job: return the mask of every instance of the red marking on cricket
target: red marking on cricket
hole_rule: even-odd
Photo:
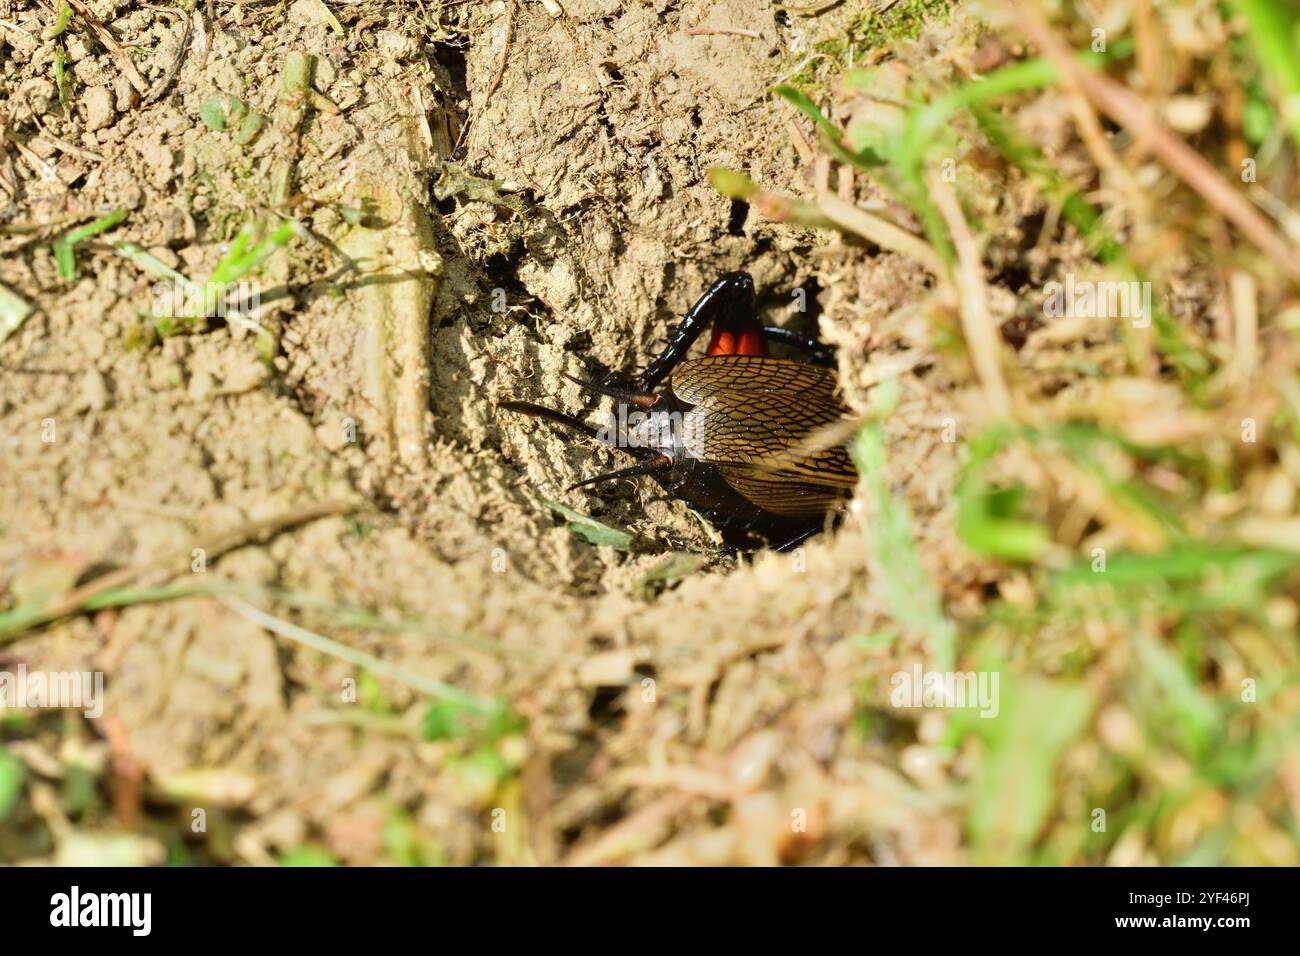
[[[765,344],[760,327],[756,325],[748,325],[741,328],[738,332],[732,329],[714,329],[707,351],[708,356],[730,355],[763,356],[767,354]]]

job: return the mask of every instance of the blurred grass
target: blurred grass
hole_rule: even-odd
[[[1041,827],[1058,801],[1053,770],[1062,752],[1084,728],[1092,710],[1092,694],[1077,681],[1048,681],[1037,677],[1003,678],[1000,682],[1000,712],[996,718],[985,719],[968,710],[959,711],[958,728],[974,733],[984,745],[984,755],[973,784],[967,824],[977,863],[997,866],[1031,861],[1030,850]],[[988,660],[981,663],[981,670],[1003,673],[999,662]]]
[[[1296,146],[1300,148],[1300,57],[1296,54],[1300,46],[1300,10],[1295,5],[1277,0],[1237,0],[1236,5],[1249,23],[1249,35],[1256,58],[1269,79],[1283,121],[1289,130]]]
[[[886,481],[885,472],[886,450],[882,426],[877,421],[863,427],[851,449],[853,460],[867,488],[872,515],[868,523],[868,546],[873,555],[875,566],[883,581],[883,594],[889,614],[902,630],[920,635],[935,668],[949,670],[955,664],[956,644],[955,628],[944,614],[940,596],[918,557],[912,529],[913,520],[906,503],[893,494]],[[887,416],[896,406],[898,398],[897,381],[889,380],[878,387],[873,395],[873,412],[879,419]]]
[[[989,421],[966,442],[956,504],[959,540],[971,555],[1020,570],[1014,599],[995,594],[947,640],[928,644],[930,666],[945,670],[954,659],[1002,674],[1002,714],[988,721],[961,710],[946,742],[981,754],[966,803],[966,827],[977,860],[998,863],[1089,863],[1143,859],[1171,863],[1298,862],[1296,804],[1275,761],[1300,759],[1300,656],[1296,627],[1300,540],[1284,548],[1252,545],[1213,506],[1216,499],[1249,494],[1260,469],[1300,460],[1297,412],[1284,399],[1261,448],[1236,436],[1204,431],[1181,444],[1143,445],[1114,430],[1110,408],[1077,406],[1068,419],[1053,420],[1048,403],[1036,404],[1034,421]],[[1071,228],[1107,279],[1155,282],[1153,327],[1157,377],[1180,388],[1185,412],[1215,412],[1241,395],[1222,386],[1231,354],[1163,305],[1170,280],[1187,281],[1164,255],[1156,275],[1144,275],[1128,246],[1135,218],[1153,211],[1128,209],[1114,191],[1101,203],[1089,155],[1077,146],[1050,154],[1018,126],[1018,110],[1060,89],[1056,67],[1029,55],[972,78],[909,58],[905,84],[873,66],[850,68],[844,50],[861,53],[861,36],[853,25],[814,46],[840,67],[804,68],[773,90],[809,120],[824,152],[912,214],[926,240],[952,267],[954,240],[931,197],[927,180],[942,158],[995,153],[1034,188],[1038,203]],[[880,478],[889,454],[878,425],[862,431],[853,449],[872,504],[868,528],[887,611],[902,632],[934,630],[926,621],[944,620],[943,583],[921,573],[905,510]],[[1274,108],[1300,147],[1300,12],[1283,2],[1244,0],[1236,4]],[[1061,534],[1065,511],[1049,490],[1062,473],[1084,477],[1105,504],[1088,536],[1115,543],[1079,553],[1080,543]],[[1205,241],[1215,217],[1181,186],[1177,203],[1166,197],[1168,220],[1143,226],[1179,240],[1184,263],[1212,263]],[[1104,55],[1089,52],[1089,20],[1054,6],[1056,28],[1073,40],[1082,64],[1123,77],[1138,69],[1136,38],[1114,30]],[[1180,76],[1241,77],[1232,47],[1198,55],[1226,66],[1213,71],[1193,53],[1163,45],[1164,69]],[[1279,149],[1259,158],[1260,176],[1293,203],[1296,152]],[[1251,271],[1264,303],[1296,302],[1264,263],[1236,254],[1231,267]],[[972,207],[1005,176],[985,164],[958,177],[958,194]],[[1258,143],[1257,94],[1247,87],[1241,130],[1211,126],[1206,134]],[[1140,337],[1118,328],[1132,374],[1151,374]],[[1047,483],[1004,479],[1010,461],[1052,477]],[[996,217],[972,220],[984,248],[998,242]],[[784,208],[808,207],[795,221],[817,226],[818,202],[783,198]],[[1298,369],[1292,361],[1276,384],[1293,391]],[[1202,139],[1203,152],[1223,165],[1225,152]],[[1068,357],[1077,368],[1088,364],[1086,346]],[[1115,370],[1094,362],[1093,377],[1112,378]],[[870,642],[877,649],[898,639],[888,632]],[[1238,170],[1225,164],[1224,179],[1238,181]]]

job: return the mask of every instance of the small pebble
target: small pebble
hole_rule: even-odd
[[[103,376],[97,369],[91,368],[83,376],[80,383],[80,392],[79,407],[94,411],[101,411],[109,407],[111,399],[107,384]]]
[[[948,759],[945,753],[935,748],[913,745],[904,749],[900,756],[900,765],[906,775],[919,785],[927,789],[935,789],[946,783]]]
[[[85,114],[86,130],[96,131],[112,125],[117,115],[113,90],[107,86],[97,86],[86,89],[80,98],[80,104]]]

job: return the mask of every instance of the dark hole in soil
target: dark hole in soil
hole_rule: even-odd
[[[732,200],[730,210],[728,226],[728,234],[734,236],[744,236],[744,225],[748,215],[749,204],[741,200]]]
[[[588,716],[591,721],[598,724],[612,721],[623,713],[621,699],[627,688],[621,685],[597,686],[588,708]]]

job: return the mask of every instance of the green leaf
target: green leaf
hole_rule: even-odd
[[[729,198],[748,201],[759,191],[759,187],[745,174],[725,167],[713,167],[708,170],[707,174],[710,184],[721,194]]]
[[[71,108],[70,98],[65,67],[66,59],[62,44],[56,46],[54,53],[54,70],[57,93],[60,104],[65,112],[69,112]]]
[[[4,821],[12,812],[22,791],[26,772],[25,765],[6,749],[0,747],[0,822]]]
[[[678,580],[698,570],[704,564],[704,558],[700,555],[683,552],[672,552],[659,561],[648,570],[638,582],[640,588],[645,589],[656,583]]]
[[[315,846],[305,845],[281,854],[279,861],[281,866],[288,867],[334,867],[339,865],[332,855],[325,850]]]
[[[832,123],[806,94],[794,87],[787,84],[782,84],[772,88],[772,92],[787,100],[797,109],[813,120],[817,125],[823,145],[833,156],[841,161],[867,171],[874,169],[884,164],[884,160],[873,150],[866,148],[856,152],[846,147],[842,131]]]
[[[463,786],[473,792],[482,792],[489,791],[511,776],[517,767],[493,747],[481,747],[468,754],[450,761],[449,766],[455,773]]]
[[[422,726],[422,733],[425,740],[430,741],[461,739],[470,735],[471,730],[466,710],[452,701],[436,701],[431,703],[425,714]]]
[[[1084,562],[1057,573],[1054,583],[1064,585],[1093,585],[1100,584],[1116,586],[1139,585],[1199,585],[1205,583],[1207,575],[1218,574],[1231,578],[1236,586],[1253,585],[1260,587],[1300,564],[1300,554],[1280,551],[1225,547],[1190,541],[1179,545],[1178,550],[1148,555],[1121,553],[1108,557],[1104,572],[1093,571],[1090,562]]]
[[[56,263],[57,270],[61,278],[70,281],[76,279],[75,260],[72,245],[64,237],[53,240],[52,248]]]
[[[623,551],[630,550],[632,537],[629,533],[616,529],[581,514],[559,503],[546,498],[541,499],[546,505],[567,519],[567,526],[571,532],[592,544],[610,546]]]
[[[994,426],[978,434],[970,443],[968,459],[957,487],[958,519],[958,533],[964,544],[974,552],[1004,560],[1030,561],[1042,554],[1049,542],[1047,531],[1042,526],[1013,517],[1023,495],[1019,489],[991,489],[984,475],[987,464],[994,454],[1004,446],[1012,433],[1005,426]]]
[[[61,0],[56,16],[56,21],[50,33],[50,39],[58,38],[66,29],[70,22],[72,15],[72,8],[65,0]]]
[[[1199,759],[1206,755],[1222,723],[1219,709],[1202,691],[1193,675],[1189,674],[1179,659],[1166,644],[1146,634],[1137,634],[1132,638],[1142,679],[1154,687],[1155,693],[1148,692],[1139,695],[1151,726],[1172,732],[1186,752]]]
[[[981,718],[976,711],[957,711],[959,721],[984,741],[986,749],[976,779],[968,821],[973,841],[983,862],[994,864],[1020,864],[1044,823],[1055,801],[1054,766],[1068,744],[1083,730],[1093,706],[1090,691],[1083,684],[1034,678],[1012,679],[1003,672],[999,690],[999,713],[995,718]]]
[[[1300,147],[1300,51],[1300,16],[1294,4],[1280,0],[1237,0],[1236,6],[1245,17],[1249,27],[1249,34],[1256,57],[1268,76],[1284,122],[1289,128],[1296,145]]]
[[[258,112],[249,110],[243,117],[233,138],[233,142],[237,145],[246,145],[256,138],[264,126],[266,121],[265,116]]]
[[[217,131],[224,131],[228,124],[228,100],[224,94],[215,94],[205,99],[201,104],[199,110],[200,119],[211,128]]]
[[[202,121],[211,128],[219,132],[238,125],[241,129],[251,116],[261,116],[250,109],[247,103],[235,96],[218,93],[207,97],[200,105],[199,114]],[[240,137],[236,136],[236,142],[240,142]]]
[[[480,709],[476,710],[450,700],[441,700],[431,703],[425,714],[422,726],[423,738],[430,741],[442,740],[475,739],[480,745],[491,746],[503,737],[522,732],[526,727],[526,721],[515,712],[504,698],[495,699],[486,713]]]

